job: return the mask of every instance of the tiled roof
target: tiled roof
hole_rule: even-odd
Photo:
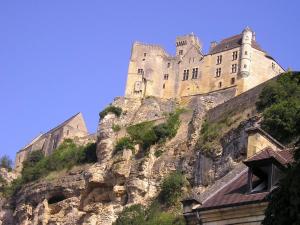
[[[242,34],[238,34],[228,38],[224,39],[218,44],[213,48],[210,50],[209,54],[214,54],[228,50],[238,47],[240,47],[242,43]],[[263,51],[259,45],[255,40],[252,40],[252,47],[258,50]]]
[[[237,205],[249,204],[253,203],[266,201],[266,197],[269,193],[268,191],[262,192],[251,193],[247,193],[247,191],[248,167],[239,174],[224,186],[220,189],[214,193],[208,198],[204,201],[203,201],[201,206],[196,210],[205,210],[217,208],[222,208]],[[275,151],[270,148],[265,148],[265,149],[256,154],[244,162],[246,165],[251,162],[263,160],[272,158],[278,161],[280,164],[285,165],[293,161],[293,156],[290,150]],[[258,178],[253,175],[254,182]]]
[[[247,203],[249,203],[265,201],[267,196],[269,192],[264,192],[247,194],[247,187],[248,169],[246,169],[233,180],[224,187],[202,203],[202,205],[199,209],[200,211],[203,210],[218,208],[228,207],[234,205],[241,205]]]
[[[285,165],[292,162],[293,158],[293,156],[290,150],[274,151],[272,148],[268,147],[267,147],[254,155],[248,159],[243,162],[247,165],[251,162],[257,161],[265,159],[269,159],[272,158],[278,161],[280,164]]]

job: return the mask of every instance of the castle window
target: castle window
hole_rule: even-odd
[[[244,68],[247,68],[247,64],[244,64]]]
[[[248,53],[249,52],[245,51],[245,55],[248,55]]]
[[[69,134],[69,130],[67,130],[67,135],[66,133],[67,137]]]
[[[198,68],[193,68],[192,73],[192,79],[197,79],[198,77]]]
[[[179,50],[179,55],[183,55],[183,50]]]
[[[163,89],[165,89],[165,84],[163,84]]]
[[[222,82],[219,82],[219,88],[223,87],[222,86]]]
[[[168,63],[167,66],[167,68],[170,68],[170,63]]]
[[[183,79],[184,80],[188,80],[189,74],[189,70],[187,69],[188,70],[184,70]]]
[[[272,62],[272,69],[275,69],[275,63]]]
[[[168,80],[169,74],[164,74],[164,80]]]
[[[222,55],[218,55],[220,56],[217,56],[217,65],[218,65],[222,63]]]
[[[231,85],[235,84],[235,78],[231,78]]]
[[[146,57],[147,53],[144,53],[144,57]]]
[[[144,75],[144,70],[140,68],[138,70],[138,74],[143,75]]]
[[[232,54],[232,60],[237,60],[238,56],[238,51],[234,51]]]
[[[232,64],[232,68],[230,69],[232,69],[232,73],[236,73],[237,71],[237,64]]]
[[[220,77],[221,75],[221,68],[217,68],[216,71],[216,77]]]

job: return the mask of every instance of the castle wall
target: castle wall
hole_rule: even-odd
[[[255,49],[254,48],[252,52],[251,63],[251,71],[249,72],[252,74],[248,76],[243,78],[242,82],[243,82],[240,86],[239,93],[245,92],[246,91],[266,81],[283,72],[285,72],[284,71],[278,63],[271,59],[266,57],[266,53]]]
[[[270,80],[263,83],[229,100],[220,105],[219,105],[214,108],[210,109],[207,113],[207,120],[210,122],[215,122],[219,119],[223,118],[229,115],[232,115],[240,113],[248,114],[249,117],[252,116],[256,113],[256,106],[255,104],[259,98],[259,96],[263,88],[272,80],[278,79],[278,75]]]
[[[166,53],[162,47],[155,45],[150,45],[138,43],[134,43],[128,69],[128,75],[125,96],[128,98],[142,98],[148,96],[153,96],[166,99],[175,98],[179,99],[183,97],[207,93],[236,86],[238,95],[260,84],[284,71],[271,57],[266,57],[266,53],[260,49],[251,30],[247,27],[242,34],[231,37],[220,43],[219,50],[204,56],[201,51],[202,46],[197,37],[193,34],[182,36],[176,38],[176,55],[172,57]],[[197,69],[197,77],[193,76],[193,70]],[[233,57],[233,52],[236,52],[237,57]]]
[[[236,85],[237,81],[237,75],[239,71],[240,59],[240,48],[234,48],[227,51],[221,52],[216,54],[204,56],[206,57],[210,57],[209,63],[206,64],[206,69],[205,73],[207,76],[206,80],[207,78],[209,81],[209,88],[205,91],[207,92],[214,91],[220,89],[227,88]],[[234,61],[232,56],[233,52],[238,52],[238,58]],[[232,66],[233,64],[237,64],[237,68],[236,72],[232,72]],[[218,56],[222,56],[222,62],[219,64],[217,64],[217,60]],[[221,70],[221,74],[218,78],[216,72],[219,67]]]

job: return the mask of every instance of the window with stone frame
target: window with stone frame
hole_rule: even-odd
[[[275,69],[275,64],[276,63],[272,62],[272,69]]]
[[[183,80],[188,80],[189,76],[189,70],[187,69],[188,70],[184,70],[183,76]]]
[[[218,55],[220,56],[217,56],[217,65],[218,65],[222,63],[222,55]]]
[[[222,86],[222,82],[219,82],[219,88],[223,87]]]
[[[236,73],[237,71],[237,64],[232,64],[231,71],[232,73]]]
[[[221,75],[221,68],[217,68],[216,71],[216,77],[220,77]]]
[[[183,50],[179,50],[179,55],[183,55]]]
[[[164,74],[164,80],[168,80],[169,74]]]
[[[193,68],[192,71],[192,79],[197,79],[198,77],[198,68]]]
[[[235,84],[235,78],[233,78],[235,77],[231,78],[231,85]]]
[[[140,68],[138,70],[138,74],[143,75],[144,75],[144,70]]]
[[[238,51],[234,51],[232,54],[232,60],[237,60],[238,56]]]

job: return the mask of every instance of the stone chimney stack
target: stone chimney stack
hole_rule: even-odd
[[[212,41],[210,44],[210,52],[218,43],[216,41]]]

